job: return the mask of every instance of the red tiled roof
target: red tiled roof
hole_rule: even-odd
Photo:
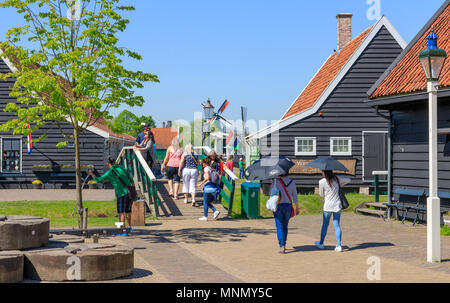
[[[343,47],[340,52],[334,52],[328,59],[308,85],[283,117],[282,119],[292,116],[311,108],[337,75],[353,54],[358,48],[367,36],[373,27],[373,26],[366,30]]]
[[[118,134],[114,132],[106,125],[106,121],[102,118],[99,118],[92,126],[97,128],[108,133],[111,136],[116,138],[123,139],[127,140],[134,141],[137,139],[127,134]]]
[[[450,5],[448,5],[444,11],[437,18],[410,49],[400,60],[373,92],[370,97],[371,99],[396,95],[411,93],[421,91],[426,91],[427,87],[427,80],[419,60],[419,55],[421,51],[426,49],[428,44],[427,38],[432,28],[439,37],[438,42],[438,47],[444,49],[450,55]],[[447,59],[440,76],[439,84],[441,88],[450,87],[450,60]]]
[[[159,149],[166,149],[171,145],[172,141],[173,138],[178,136],[178,129],[174,128],[152,128],[151,131],[153,132],[155,139],[156,143],[156,147]]]

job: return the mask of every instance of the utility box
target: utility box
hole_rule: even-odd
[[[241,183],[241,213],[242,217],[250,219],[259,219],[259,196],[260,184],[256,183],[249,182]]]

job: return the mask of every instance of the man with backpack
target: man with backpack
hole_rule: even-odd
[[[208,208],[212,208],[214,220],[218,217],[220,213],[211,203],[217,199],[217,195],[220,191],[220,174],[216,169],[212,167],[211,159],[209,157],[202,159],[202,165],[204,173],[204,179],[198,186],[203,188],[204,193],[203,198],[204,212],[204,216],[198,219],[202,221],[207,221],[208,212]]]

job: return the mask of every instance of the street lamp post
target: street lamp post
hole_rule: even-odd
[[[214,107],[211,103],[210,99],[208,97],[207,103],[203,104],[204,116],[205,121],[202,125],[202,144],[206,146],[210,147],[210,140],[211,126],[209,122],[209,121],[214,115]]]
[[[427,262],[441,262],[440,245],[440,199],[438,195],[438,176],[437,125],[438,121],[437,108],[437,98],[438,82],[440,74],[446,58],[446,52],[437,47],[438,36],[432,30],[428,38],[428,48],[420,53],[419,58],[427,78],[427,89],[429,96],[429,196],[427,200]]]

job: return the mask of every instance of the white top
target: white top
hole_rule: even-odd
[[[319,181],[319,192],[320,196],[324,197],[324,206],[323,210],[327,212],[337,212],[341,211],[339,193],[339,188],[335,179],[332,183],[333,187],[329,186],[325,178],[324,178]],[[350,178],[338,176],[339,182],[342,187],[350,182]]]

